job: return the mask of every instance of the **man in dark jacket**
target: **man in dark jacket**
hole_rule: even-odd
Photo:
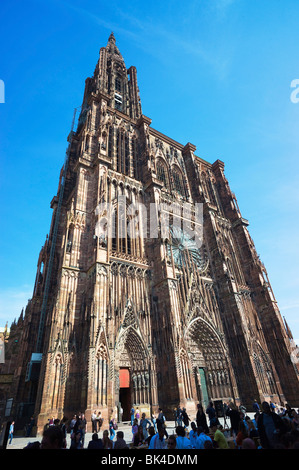
[[[262,448],[268,449],[274,448],[279,441],[279,437],[283,434],[285,430],[285,426],[281,417],[276,414],[272,412],[270,406],[268,402],[262,402],[262,413],[258,417],[257,425],[261,443]]]
[[[260,412],[260,408],[258,403],[257,400],[254,400],[253,405],[253,409],[254,413],[258,413]]]
[[[239,426],[241,419],[240,412],[239,412],[237,407],[234,402],[230,401],[229,404],[226,414],[230,419],[231,424],[231,428],[234,434],[237,435],[239,431]]]

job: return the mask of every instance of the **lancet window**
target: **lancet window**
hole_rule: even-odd
[[[191,385],[190,374],[187,355],[185,351],[181,351],[180,356],[181,367],[182,373],[183,382],[185,394],[185,398],[190,399],[192,396]]]
[[[158,180],[162,182],[166,188],[167,189],[169,189],[169,182],[168,175],[166,167],[166,165],[160,160],[159,159],[156,166],[157,170],[157,176]]]
[[[106,347],[102,343],[98,349],[96,356],[95,369],[96,398],[97,405],[107,405],[108,376],[108,359]]]
[[[127,134],[121,130],[117,130],[117,171],[120,173],[130,176],[130,171],[131,167],[130,162],[130,153],[129,138]]]
[[[174,190],[178,192],[181,196],[185,197],[185,192],[182,174],[180,170],[176,167],[173,168],[172,173],[173,180]]]

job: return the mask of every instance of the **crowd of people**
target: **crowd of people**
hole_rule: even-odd
[[[255,400],[253,404],[254,418],[249,417],[244,406],[237,406],[234,402],[224,403],[220,414],[211,401],[205,411],[201,404],[197,404],[197,412],[193,422],[188,415],[185,408],[178,408],[174,410],[174,421],[175,425],[174,434],[168,435],[165,415],[161,408],[149,418],[137,409],[131,408],[132,441],[126,442],[124,438],[124,432],[119,430],[112,409],[109,421],[109,429],[104,429],[100,438],[99,433],[103,424],[101,416],[95,413],[92,417],[92,438],[90,442],[85,442],[87,423],[83,413],[76,414],[69,422],[65,417],[61,420],[50,419],[43,434],[42,441],[28,444],[27,448],[55,449],[67,448],[67,433],[70,433],[71,440],[70,449],[132,449],[136,448],[155,449],[279,449],[299,449],[299,411],[288,405],[280,406],[265,401],[260,406]],[[219,420],[220,416],[225,421],[222,425]]]

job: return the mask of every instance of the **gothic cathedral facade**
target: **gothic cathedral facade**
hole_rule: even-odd
[[[288,401],[299,407],[298,369],[291,359],[290,341],[264,266],[258,256],[248,230],[248,221],[242,217],[235,197],[224,174],[224,162],[217,160],[213,165],[195,155],[196,147],[190,143],[183,145],[151,127],[151,119],[142,114],[135,67],[126,68],[112,32],[106,47],[101,48],[99,59],[92,78],[87,78],[78,124],[70,134],[67,160],[61,172],[57,194],[51,202],[53,213],[49,235],[40,253],[33,295],[27,306],[22,326],[22,335],[12,389],[15,415],[29,403],[37,418],[38,430],[42,429],[50,416],[60,417],[83,411],[88,419],[94,410],[101,410],[104,417],[121,404],[126,420],[133,405],[149,415],[160,407],[171,417],[173,409],[180,404],[192,413],[199,401],[206,405],[209,400],[234,400],[250,406],[254,400]],[[201,208],[202,243],[199,247],[174,224],[174,214],[170,215],[169,231],[163,230],[165,217],[173,206],[177,208],[176,218],[187,220],[191,228],[196,226],[195,208],[199,204]],[[103,221],[107,220],[108,207],[114,209],[114,232],[108,237]],[[145,228],[144,212],[157,222]]]

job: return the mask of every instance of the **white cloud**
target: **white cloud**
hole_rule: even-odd
[[[288,310],[293,309],[299,309],[299,302],[296,302],[292,303],[288,305],[286,305],[280,306],[280,311]]]
[[[127,24],[125,28],[121,26],[115,21],[107,20],[101,16],[91,11],[84,8],[75,6],[67,2],[63,2],[65,6],[71,9],[87,19],[96,23],[111,32],[113,31],[116,35],[121,34],[129,38],[137,47],[161,61],[169,62],[169,51],[175,51],[192,56],[194,60],[206,63],[216,72],[220,79],[226,78],[230,64],[230,60],[227,53],[224,57],[213,49],[209,50],[209,45],[197,37],[186,38],[183,32],[178,28],[172,30],[157,18],[151,18],[145,16],[141,19],[131,14],[126,10],[119,7],[115,7],[115,18],[122,18],[123,24]],[[237,0],[220,0],[215,3],[216,16],[224,14],[230,4]],[[163,49],[156,46],[159,42],[163,45]]]

